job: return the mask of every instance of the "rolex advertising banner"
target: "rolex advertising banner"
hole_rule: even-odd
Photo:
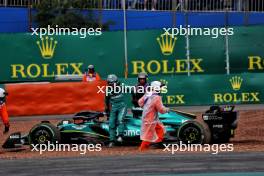
[[[77,74],[82,75],[85,69],[90,64],[95,64],[96,70],[100,75],[105,76],[109,73],[115,73],[118,75],[123,75],[124,66],[123,61],[123,43],[121,33],[117,32],[113,32],[111,33],[105,33],[100,36],[83,39],[76,36],[46,36],[41,39],[39,37],[28,34],[0,34],[0,41],[1,45],[0,50],[2,54],[0,62],[1,63],[0,78],[1,82],[8,81],[12,82],[21,81],[38,81],[42,80],[49,81],[53,81],[55,75]]]
[[[259,104],[264,103],[264,83],[263,85],[264,77],[264,73],[252,74],[254,73],[245,73],[247,74],[215,75],[206,75],[202,76],[196,75],[188,77],[184,76],[167,77],[163,77],[159,79],[162,82],[167,86],[168,93],[161,94],[163,98],[163,103],[169,106],[201,105],[224,104]],[[136,84],[136,80],[131,78],[131,79],[122,80],[126,83],[124,84],[131,85]],[[128,97],[126,102],[130,103],[131,99]],[[155,78],[150,78],[150,81],[158,79]]]
[[[230,67],[232,73],[251,72],[251,73],[256,72],[264,72],[264,35],[263,31],[264,27],[262,26],[254,26],[252,27],[248,27],[234,28],[234,35],[230,37],[229,43],[230,65],[231,69]]]
[[[107,74],[114,73],[120,77],[124,77],[125,69],[124,35],[121,30],[117,32],[104,32],[99,36],[90,36],[83,38],[76,36],[62,35],[44,36],[41,40],[38,36],[24,33],[16,34],[0,34],[0,41],[1,45],[0,49],[1,55],[0,63],[1,67],[0,72],[0,82],[41,81],[54,81],[54,76],[58,75],[77,74],[81,75],[89,64],[95,65],[95,69],[102,77],[106,77]],[[186,40],[185,36],[176,36],[166,35],[163,30],[149,30],[145,31],[128,31],[127,36],[128,52],[128,77],[135,77],[141,71],[147,72],[151,77],[156,76],[160,77],[186,75],[188,71],[188,64],[186,54]],[[240,27],[234,28],[234,34],[228,37],[229,49],[230,73],[263,72],[264,68],[264,32],[263,34],[264,26],[255,26],[251,27]],[[203,36],[190,36],[190,75],[226,74],[226,65],[225,36],[220,35],[216,38],[209,36],[201,35]]]
[[[128,50],[129,62],[129,70],[130,76],[134,76],[141,72],[147,72],[151,76],[160,76],[183,75],[187,75],[188,71],[188,64],[186,56],[186,40],[185,36],[178,36],[173,38],[169,35],[165,34],[161,35],[161,31],[153,31],[152,33],[145,31],[140,33],[136,32],[128,32],[128,48],[131,48]],[[209,36],[191,36],[190,39],[190,73],[194,75],[197,74],[222,74],[226,73],[225,66],[224,37],[220,35],[218,39],[214,39]]]

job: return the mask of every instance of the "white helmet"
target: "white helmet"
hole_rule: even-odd
[[[5,104],[6,99],[6,95],[7,95],[6,91],[4,89],[0,88],[0,104],[1,106],[4,102]]]
[[[151,82],[151,87],[153,91],[153,92],[157,93],[161,93],[161,87],[162,85],[160,81],[155,81]]]
[[[4,98],[6,95],[6,91],[4,89],[0,88],[0,98]]]

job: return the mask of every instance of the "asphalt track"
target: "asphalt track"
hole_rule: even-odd
[[[217,176],[264,176],[264,153],[222,153],[217,155],[209,154],[179,154],[173,155],[165,154],[153,155],[148,154],[144,155],[141,154],[137,155],[122,156],[100,157],[90,157],[68,158],[35,159],[6,160],[2,159],[0,161],[0,175],[14,175],[18,176],[53,175],[162,175],[166,176],[179,174],[186,176],[192,175],[199,176],[206,176],[210,175]]]
[[[140,154],[134,155],[94,157],[89,156],[83,157],[78,157],[35,159],[20,159],[14,160],[0,159],[0,175],[14,175],[18,176],[43,175],[110,175],[159,175],[170,176],[170,175],[195,176],[264,176],[264,152],[248,153],[245,152],[241,153],[229,152],[231,153],[220,153],[216,155],[206,153],[200,154],[177,154],[171,155],[165,154]],[[39,116],[11,118],[11,121],[18,121],[37,120],[66,119],[71,117],[73,115],[63,115],[61,116]],[[179,110],[190,112],[204,112],[209,106],[196,106],[194,107],[178,107]],[[237,110],[246,110],[263,109],[263,105],[252,106],[248,105],[237,106]]]

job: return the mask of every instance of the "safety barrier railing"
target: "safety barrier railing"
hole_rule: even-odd
[[[0,7],[26,7],[30,5],[37,4],[39,4],[41,0],[0,0]]]
[[[118,10],[123,9],[125,3],[126,10],[145,10],[176,11],[236,11],[241,11],[264,12],[264,0],[124,0],[69,0],[71,3],[73,8],[92,9],[101,9]],[[26,6],[40,3],[42,1],[49,1],[50,3],[54,2],[59,3],[63,3],[66,1],[60,0],[0,0],[0,6],[5,7],[24,7]]]

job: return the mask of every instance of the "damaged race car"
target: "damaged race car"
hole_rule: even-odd
[[[19,132],[14,133],[10,135],[3,145],[3,148],[13,148],[20,147],[23,145],[32,145],[52,143],[89,144],[99,144],[106,145],[109,141],[109,124],[105,114],[101,112],[85,111],[75,114],[71,120],[62,120],[56,126],[47,121],[43,121],[40,123],[35,125],[28,133],[23,135]],[[234,106],[218,107],[220,106],[211,106],[202,116],[203,120],[198,121],[195,115],[189,113],[178,111],[172,108],[170,112],[165,114],[159,114],[160,121],[164,124],[166,131],[165,137],[163,143],[173,143],[181,141],[184,143],[198,144],[215,143],[225,143],[229,142],[230,138],[234,136],[234,131],[237,127],[238,112],[234,111]],[[125,126],[125,132],[122,145],[137,145],[140,141],[140,131],[141,125],[142,109],[132,108],[132,114],[127,114],[124,120]]]

